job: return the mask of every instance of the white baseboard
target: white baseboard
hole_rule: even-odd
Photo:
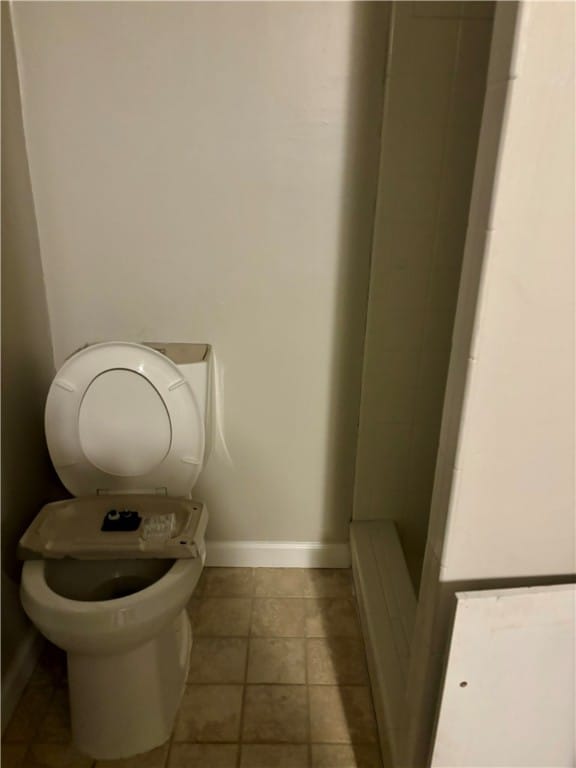
[[[246,567],[322,568],[348,568],[351,563],[350,548],[348,542],[308,542],[264,541],[207,541],[207,566]]]
[[[3,676],[1,688],[1,727],[3,732],[9,722],[21,696],[31,676],[44,644],[44,638],[31,626],[14,657],[13,661]]]

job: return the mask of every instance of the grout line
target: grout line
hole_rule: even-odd
[[[244,668],[244,678],[242,691],[240,717],[238,740],[238,745],[236,761],[237,768],[240,768],[242,757],[243,732],[246,703],[247,683],[247,677],[250,654],[250,641],[253,617],[254,599],[252,596],[251,600],[250,611],[250,617],[246,649],[246,658]],[[253,591],[255,587],[255,578],[254,576],[253,585]]]
[[[195,640],[195,633],[193,624],[190,616],[185,608],[190,628],[190,645],[188,662],[188,666],[184,683],[184,687],[179,705],[175,715],[173,724],[169,739],[168,740],[168,748],[166,752],[166,757],[162,767],[169,768],[171,760],[176,727],[178,722],[187,688],[192,654]]]
[[[182,699],[178,708],[170,736],[168,740],[168,747],[164,764],[164,768],[169,768],[172,755],[172,750],[174,742],[174,738],[177,722],[179,717],[182,704],[183,700],[186,690],[186,684],[183,692]]]
[[[312,731],[311,711],[310,702],[310,690],[308,668],[308,637],[304,641],[304,670],[305,674],[306,696],[307,718],[307,759],[309,768],[312,766],[312,745],[311,747]]]
[[[277,683],[253,682],[244,684],[243,682],[216,682],[212,683],[202,682],[198,683],[194,682],[187,685],[191,687],[215,687],[248,686],[254,686],[271,688],[276,687],[320,687],[324,688],[329,687],[366,688],[370,684],[366,682],[346,682],[342,683],[338,682],[316,683],[303,683],[285,682]],[[12,743],[26,743],[24,742],[9,742]],[[34,742],[37,743],[50,743],[48,742]],[[284,638],[275,638],[279,640]],[[289,638],[293,640],[298,638]]]
[[[279,746],[295,745],[299,746],[303,746],[305,742],[292,741],[288,742],[284,741],[260,740],[256,741],[250,740],[243,742],[248,745]],[[237,741],[224,740],[220,741],[180,741],[175,744],[188,744],[197,746],[202,745],[213,745],[217,746],[224,745],[237,745]],[[370,741],[355,741],[351,742],[333,741],[317,741],[311,743],[316,744],[339,746],[350,746],[355,744],[366,745],[376,745],[376,742]],[[63,742],[51,742],[46,744],[50,746],[62,746]],[[132,759],[130,758],[120,758],[123,759]],[[147,753],[139,753],[146,755]]]
[[[269,600],[273,599],[280,600],[340,600],[353,599],[353,594],[344,594],[336,596],[324,595],[307,595],[303,594],[299,595],[263,594],[256,594],[252,595],[207,595],[195,599],[202,602],[209,600],[259,600],[264,599]],[[409,422],[385,422],[391,424],[397,423],[406,424]]]

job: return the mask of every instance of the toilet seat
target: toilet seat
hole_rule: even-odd
[[[187,496],[194,484],[202,466],[205,439],[203,415],[192,390],[176,365],[159,352],[136,343],[116,342],[99,344],[85,348],[68,359],[60,369],[49,390],[45,414],[45,428],[48,447],[53,464],[64,485],[75,496],[108,493],[160,493],[171,496]]]

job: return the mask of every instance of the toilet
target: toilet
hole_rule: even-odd
[[[45,426],[49,454],[60,479],[74,497],[44,506],[19,542],[24,561],[20,596],[25,612],[43,635],[66,652],[73,740],[80,751],[95,759],[119,759],[146,752],[164,743],[170,736],[187,677],[192,635],[186,608],[199,579],[205,560],[204,536],[208,518],[205,504],[191,499],[191,492],[202,468],[205,456],[209,346],[196,344],[148,345],[116,342],[91,345],[71,356],[58,371],[47,396]]]

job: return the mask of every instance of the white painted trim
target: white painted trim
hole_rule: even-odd
[[[348,568],[351,563],[349,542],[301,542],[279,541],[207,541],[207,566],[248,567],[320,568]]]
[[[21,696],[31,676],[44,644],[44,638],[31,626],[14,657],[12,663],[3,676],[1,688],[1,721],[2,733],[9,722]]]
[[[365,644],[374,703],[383,755],[391,766],[402,766],[403,743],[406,737],[403,718],[410,650],[416,611],[416,598],[410,579],[394,522],[390,520],[354,521],[351,525],[352,568]]]

